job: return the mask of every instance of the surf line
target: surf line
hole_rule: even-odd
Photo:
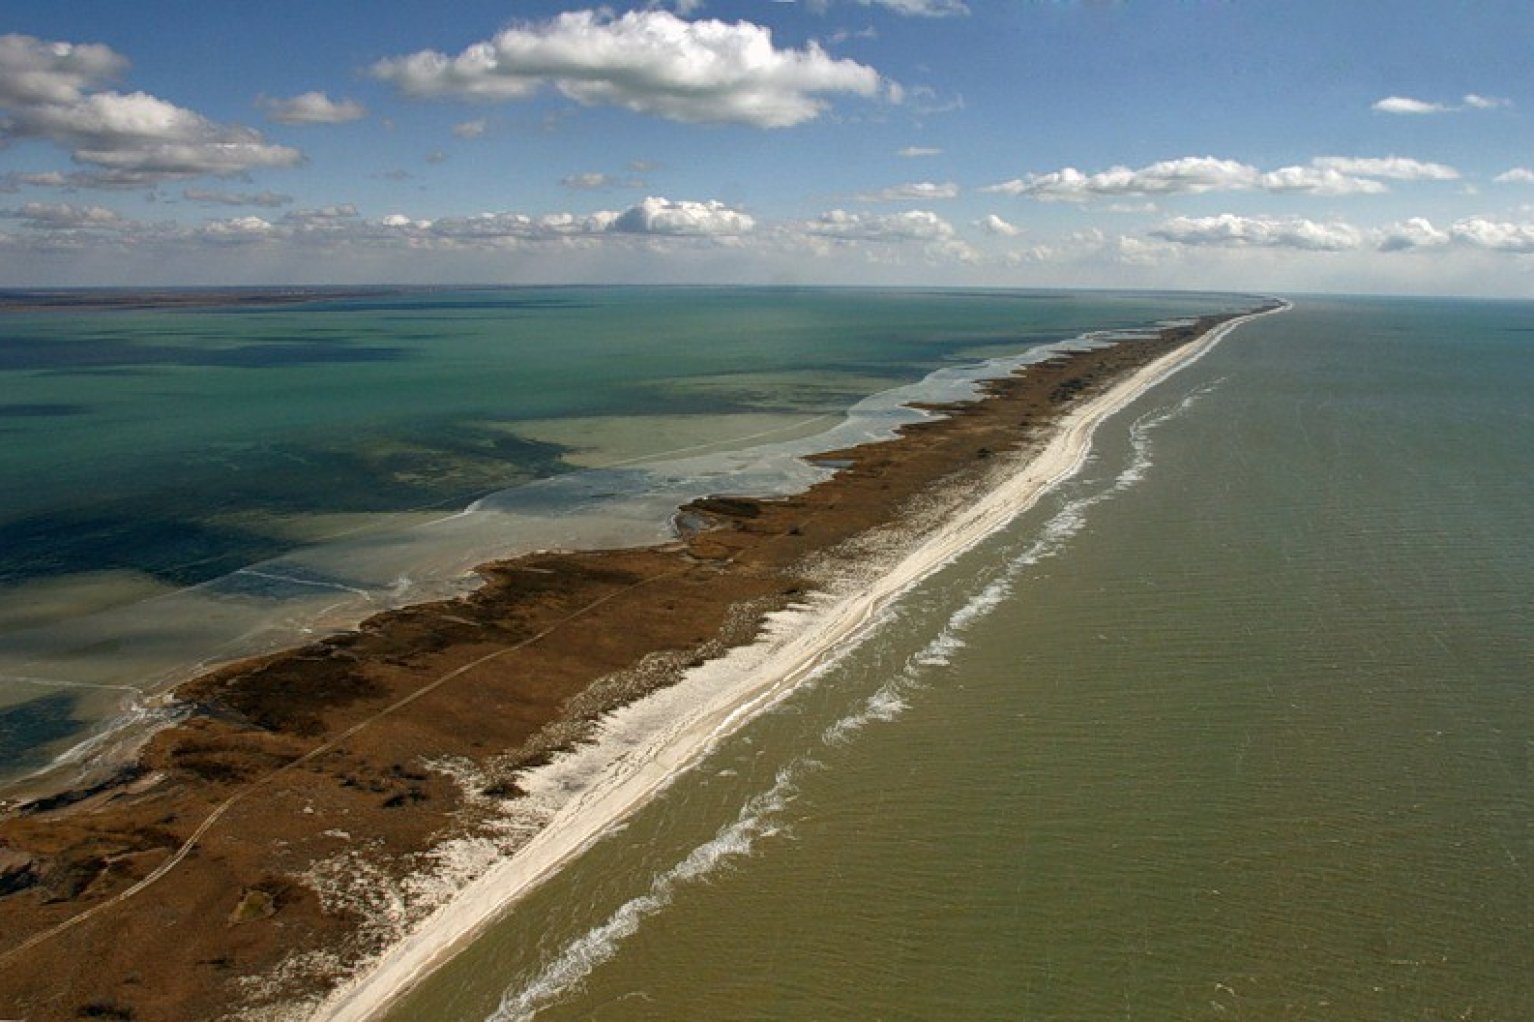
[[[1222,322],[1189,343],[1152,361],[1061,418],[1044,449],[1019,458],[1018,470],[908,552],[889,572],[869,585],[805,614],[800,626],[772,640],[749,667],[706,685],[690,684],[717,664],[729,668],[731,656],[696,669],[682,682],[614,712],[612,720],[654,711],[658,702],[674,717],[639,746],[601,741],[577,750],[532,773],[557,769],[571,756],[607,756],[582,790],[556,809],[548,824],[517,851],[486,871],[351,980],[340,985],[310,1016],[317,1022],[364,1022],[401,997],[535,887],[558,872],[704,758],[724,738],[780,702],[879,619],[892,602],[953,559],[980,543],[1081,470],[1090,452],[1092,436],[1101,423],[1176,372],[1196,362],[1242,324],[1293,308],[1285,301],[1277,307]]]

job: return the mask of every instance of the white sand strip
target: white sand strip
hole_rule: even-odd
[[[1197,360],[1252,315],[1231,320],[1130,375],[1105,393],[1081,404],[1061,419],[1049,444],[1000,485],[913,547],[892,570],[852,594],[783,616],[764,640],[691,671],[680,683],[617,711],[604,726],[601,739],[527,775],[523,783],[533,797],[555,805],[548,824],[517,852],[474,880],[365,971],[332,994],[313,1015],[328,1022],[360,1022],[376,1015],[451,956],[528,891],[557,872],[703,758],[722,739],[790,694],[802,681],[848,646],[900,595],[1004,526],[1081,468],[1097,425],[1176,371]]]

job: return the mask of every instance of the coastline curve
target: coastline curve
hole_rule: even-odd
[[[1104,421],[1179,371],[1199,360],[1242,324],[1293,308],[1287,301],[1219,323],[1190,342],[1141,367],[1056,421],[1043,448],[1020,453],[1007,467],[1005,478],[969,507],[904,552],[894,566],[865,586],[778,614],[775,628],[762,639],[689,671],[681,682],[614,711],[596,742],[579,747],[532,771],[523,782],[532,792],[560,787],[552,778],[580,775],[577,793],[554,808],[548,822],[524,846],[475,879],[357,975],[337,987],[309,1016],[327,1022],[362,1022],[384,1011],[531,891],[576,858],[705,758],[721,741],[779,703],[844,650],[855,644],[892,604],[926,578],[990,536],[1079,472],[1091,451],[1093,435]]]

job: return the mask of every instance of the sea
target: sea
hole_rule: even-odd
[[[1524,1019],[1534,1014],[1534,388],[1534,303],[1296,295],[1290,310],[1251,321],[1098,427],[1086,466],[1006,527],[914,588],[792,696],[752,721],[583,855],[518,902],[385,1017],[463,1022],[596,1019]],[[0,320],[0,453],[4,763],[34,770],[152,704],[168,678],[199,661],[331,626],[366,607],[464,585],[462,568],[494,550],[662,534],[678,492],[784,491],[806,483],[797,455],[893,428],[911,396],[961,393],[979,377],[1065,347],[1258,302],[1247,294],[590,288],[414,293],[267,309],[18,313]]]
[[[801,490],[829,473],[801,457],[882,437],[923,415],[905,405],[971,397],[976,382],[1071,345],[1096,343],[1191,315],[1250,307],[1252,296],[861,290],[580,287],[313,292],[298,305],[287,292],[207,292],[212,307],[133,307],[132,293],[0,294],[0,782],[13,788],[95,781],[150,731],[187,711],[162,696],[178,682],[219,663],[287,647],[350,626],[379,610],[459,594],[477,584],[474,566],[531,550],[648,544],[670,539],[677,506],[711,493],[777,494]]]

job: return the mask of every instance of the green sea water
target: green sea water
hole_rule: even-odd
[[[1510,1020],[1534,1017],[1534,413],[1534,304],[1299,297],[1293,311],[1253,322],[1099,429],[1090,465],[1037,508],[912,592],[869,638],[773,712],[756,720],[629,822],[527,898],[388,1016],[391,1020],[932,1019],[1161,1019]]]
[[[950,399],[968,392],[961,368],[1095,332],[1145,328],[1161,320],[1247,306],[1253,299],[1226,295],[980,291],[584,287],[390,292],[298,304],[212,308],[14,311],[0,313],[0,783],[67,756],[84,765],[169,713],[146,699],[207,664],[299,643],[388,607],[462,592],[476,563],[536,548],[660,541],[677,504],[706,492],[782,492],[814,479],[796,455],[858,442],[902,422],[901,399]],[[913,384],[903,398],[876,396]]]

